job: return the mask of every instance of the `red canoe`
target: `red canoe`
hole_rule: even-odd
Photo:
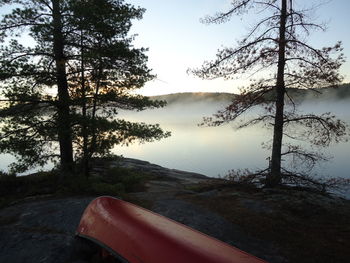
[[[91,240],[105,248],[124,262],[135,263],[261,263],[266,262],[227,244],[167,218],[132,204],[121,200],[110,197],[99,197],[91,202],[84,212],[77,230],[77,235],[84,238]]]

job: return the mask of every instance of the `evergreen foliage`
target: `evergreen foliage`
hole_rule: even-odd
[[[1,123],[0,152],[14,154],[18,160],[12,167],[14,171],[21,172],[51,160],[59,160],[63,171],[70,171],[73,156],[71,148],[75,150],[76,160],[84,159],[86,173],[88,173],[88,159],[95,155],[105,155],[115,144],[128,143],[136,140],[149,141],[160,139],[169,135],[161,130],[158,125],[148,125],[144,123],[134,123],[115,118],[119,110],[143,110],[147,108],[164,106],[164,102],[154,101],[139,95],[133,95],[133,91],[141,87],[154,77],[147,67],[147,57],[143,48],[137,49],[132,46],[133,36],[128,35],[133,19],[141,19],[145,9],[134,7],[119,0],[91,0],[87,1],[57,0],[44,1],[2,0],[0,5],[15,4],[16,8],[3,17],[0,26],[2,45],[0,49],[0,73],[2,106],[0,111]],[[30,36],[35,44],[29,45],[23,42],[23,36]]]

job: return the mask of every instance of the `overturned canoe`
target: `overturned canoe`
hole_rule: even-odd
[[[136,263],[229,263],[263,263],[264,261],[229,245],[167,218],[137,206],[121,200],[110,197],[99,197],[91,202],[84,212],[77,230],[77,235],[81,237],[89,239],[103,247],[123,262]]]

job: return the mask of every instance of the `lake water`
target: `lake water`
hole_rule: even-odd
[[[272,137],[272,132],[263,128],[253,127],[239,130],[235,130],[231,124],[219,127],[197,127],[203,116],[209,116],[221,107],[220,103],[206,101],[191,103],[187,102],[183,104],[176,103],[170,105],[165,108],[135,113],[121,113],[121,117],[125,117],[129,120],[151,123],[159,123],[163,129],[172,132],[172,136],[162,140],[150,143],[129,145],[128,147],[118,146],[113,149],[113,153],[127,157],[145,160],[165,167],[200,173],[211,177],[224,176],[229,170],[249,168],[253,169],[266,168],[269,162],[266,158],[270,155],[270,151],[262,149],[261,143],[269,141]],[[332,160],[317,167],[317,174],[350,178],[350,142],[331,145],[328,149],[322,150],[325,154],[334,156]],[[317,113],[331,111],[341,118],[350,122],[350,100],[345,100],[302,104],[304,111]],[[15,160],[11,155],[3,154],[0,158],[0,169],[6,170],[7,165]],[[45,168],[51,168],[50,164]]]
[[[209,116],[222,106],[217,103],[203,103],[172,104],[166,108],[136,113],[122,113],[126,118],[136,121],[142,121],[150,123],[159,123],[164,129],[172,132],[172,136],[157,142],[142,144],[135,144],[127,147],[119,146],[113,149],[114,153],[128,157],[145,160],[166,167],[195,172],[214,177],[226,175],[229,170],[251,168],[251,169],[266,168],[269,162],[266,158],[270,155],[270,151],[262,149],[261,144],[269,141],[272,137],[272,131],[259,127],[252,127],[239,130],[234,129],[232,124],[219,127],[197,127],[203,116]],[[350,177],[350,142],[333,144],[328,148],[321,151],[328,156],[333,156],[331,161],[323,163],[316,167],[317,173],[324,176]],[[310,102],[301,105],[305,112],[331,112],[350,123],[350,101],[341,100],[337,101],[314,103]]]

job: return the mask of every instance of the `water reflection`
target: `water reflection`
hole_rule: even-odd
[[[261,143],[269,141],[272,137],[271,131],[258,127],[246,128],[238,131],[229,125],[218,127],[198,127],[197,124],[201,122],[202,116],[208,116],[220,108],[221,104],[192,103],[194,104],[176,104],[166,108],[138,113],[121,113],[122,116],[134,121],[142,121],[161,124],[162,128],[172,131],[172,137],[157,142],[144,144],[137,144],[126,147],[118,146],[113,149],[114,153],[133,158],[142,159],[167,167],[196,172],[212,176],[225,175],[230,169],[261,168],[266,168],[268,164],[266,158],[271,153],[261,148]],[[333,156],[330,162],[320,164],[315,168],[318,174],[326,176],[338,176],[350,178],[350,165],[349,161],[350,147],[350,142],[332,145],[323,151],[327,155]],[[305,103],[301,106],[305,112],[321,113],[329,111],[350,122],[350,103],[346,101],[331,102]]]
[[[261,143],[266,142],[272,138],[271,131],[257,127],[246,128],[238,131],[229,125],[218,127],[197,127],[203,116],[209,116],[218,109],[222,107],[222,103],[205,102],[197,103],[174,104],[162,109],[133,113],[122,112],[120,117],[133,121],[142,121],[148,123],[160,123],[161,127],[172,132],[172,137],[151,143],[129,145],[128,147],[118,146],[113,149],[113,153],[127,157],[145,160],[165,167],[201,173],[210,176],[225,175],[230,169],[261,168],[266,168],[268,164],[266,157],[270,155],[269,151],[262,149]],[[328,149],[324,150],[326,154],[334,157],[331,161],[321,164],[317,168],[317,173],[323,175],[337,176],[350,178],[350,142],[331,145]],[[303,109],[308,112],[320,113],[329,111],[346,120],[350,123],[350,101],[343,100],[327,102],[302,104]],[[14,157],[8,154],[1,154],[0,159],[0,169],[5,170],[10,163],[15,161]],[[53,164],[49,164],[46,169],[51,168]]]
[[[145,144],[138,144],[127,147],[116,147],[113,152],[129,157],[146,160],[169,168],[173,168],[205,174],[211,176],[225,175],[227,171],[233,168],[262,167],[261,166],[267,165],[265,158],[266,152],[262,150],[260,144],[265,138],[262,134],[255,130],[248,130],[236,132],[229,126],[214,128],[203,128],[194,126],[180,126],[162,125],[164,129],[172,131],[172,136],[164,140],[158,142]]]

